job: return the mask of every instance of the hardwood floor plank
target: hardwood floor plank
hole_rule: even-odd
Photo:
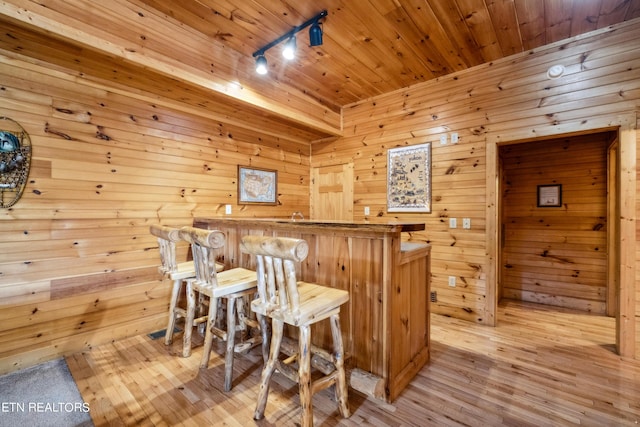
[[[530,303],[504,301],[499,305],[498,326],[494,328],[439,315],[432,314],[431,359],[393,404],[376,401],[350,390],[351,418],[341,419],[331,388],[316,394],[313,399],[315,425],[332,426],[558,426],[573,425],[596,426],[636,426],[640,421],[640,362],[619,357],[613,350],[615,341],[615,319]],[[293,426],[299,424],[300,411],[297,385],[277,373],[273,377],[264,421],[252,421],[262,362],[258,349],[236,358],[232,391],[223,393],[224,369],[222,347],[216,348],[207,369],[199,369],[202,347],[195,347],[190,358],[179,357],[182,343],[179,334],[171,346],[164,346],[162,338],[153,340],[144,334],[69,356],[67,362],[96,426],[195,426],[208,425],[249,426]]]

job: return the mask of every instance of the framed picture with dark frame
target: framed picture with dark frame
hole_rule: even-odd
[[[238,165],[237,181],[238,189],[238,204],[252,204],[273,205],[277,205],[277,170],[272,170]]]
[[[562,207],[562,184],[553,184],[551,185],[537,185],[537,207]]]

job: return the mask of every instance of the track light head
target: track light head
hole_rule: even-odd
[[[288,60],[291,60],[295,58],[296,46],[296,40],[295,36],[290,37],[285,44],[284,48],[282,52],[283,56]]]
[[[256,61],[256,71],[257,73],[262,75],[267,74],[268,70],[267,64],[267,60],[264,55],[258,55]]]
[[[311,26],[309,30],[309,34],[310,46],[314,47],[319,46],[323,44],[323,32],[321,27],[318,21],[315,21]]]

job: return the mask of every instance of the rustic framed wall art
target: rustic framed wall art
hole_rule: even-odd
[[[387,212],[431,212],[431,168],[430,143],[398,148],[388,150],[387,177]]]
[[[238,184],[238,204],[254,204],[277,205],[277,171],[273,170],[242,166],[238,166],[237,182]]]

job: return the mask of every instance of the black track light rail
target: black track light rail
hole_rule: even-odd
[[[300,25],[295,27],[291,30],[282,36],[266,45],[252,54],[253,57],[263,56],[267,50],[275,46],[285,40],[289,39],[302,30],[323,18],[328,15],[327,10],[323,10],[322,12]]]

